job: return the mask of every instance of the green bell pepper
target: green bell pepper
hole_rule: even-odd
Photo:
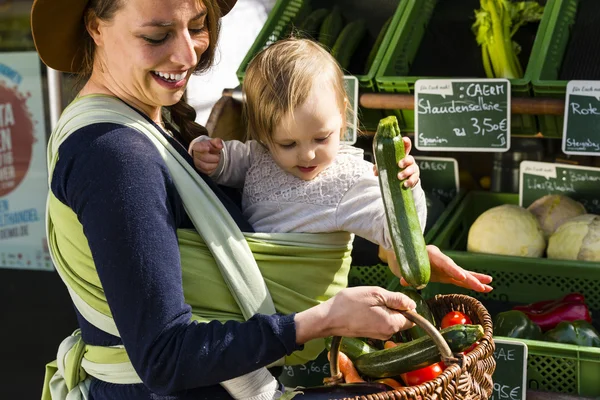
[[[521,311],[513,310],[509,311],[498,313],[494,321],[494,336],[501,336],[526,339],[538,340],[541,338],[542,334],[540,327],[531,321],[531,319]]]
[[[584,320],[578,320],[576,321],[565,321],[561,322],[554,328],[546,332],[543,336],[543,340],[548,341],[581,346],[596,347],[600,347],[600,335],[596,329],[588,322]]]

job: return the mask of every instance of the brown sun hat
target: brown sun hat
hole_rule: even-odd
[[[87,4],[88,0],[34,0],[31,12],[31,25],[34,42],[39,55],[43,62],[51,68],[65,72],[76,72],[81,63],[81,54],[78,54],[80,40],[83,35],[83,13]],[[222,16],[226,15],[235,4],[237,0],[217,0]]]

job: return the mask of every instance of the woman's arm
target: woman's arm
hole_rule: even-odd
[[[143,136],[137,132],[111,125],[77,132],[61,146],[52,184],[54,194],[74,210],[83,226],[106,297],[121,337],[134,367],[146,385],[156,393],[165,394],[196,387],[211,385],[241,375],[268,364],[297,349],[294,315],[256,316],[244,324],[235,322],[200,324],[191,321],[191,311],[183,296],[181,267],[176,231],[183,209],[168,172],[155,147]]]

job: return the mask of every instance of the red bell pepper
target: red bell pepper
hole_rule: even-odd
[[[568,302],[566,303],[561,303],[551,308],[547,309],[542,312],[535,312],[523,311],[531,320],[531,321],[540,326],[541,330],[544,332],[554,328],[562,321],[569,321],[584,320],[591,323],[592,319],[587,306],[583,303],[579,302]]]
[[[544,312],[549,309],[554,307],[559,304],[572,302],[577,303],[585,303],[585,298],[583,294],[577,293],[570,293],[559,299],[541,301],[526,305],[517,306],[513,307],[513,310],[517,310],[525,312],[534,313],[540,313]]]

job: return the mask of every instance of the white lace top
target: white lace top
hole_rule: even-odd
[[[278,167],[267,150],[256,141],[226,141],[221,155],[221,160],[217,169],[211,176],[218,184],[233,187],[243,188],[242,206],[244,214],[257,232],[294,232],[317,233],[341,231],[350,232],[381,245],[387,249],[392,247],[378,180],[373,171],[373,164],[364,160],[362,150],[351,146],[341,146],[338,154],[333,163],[313,180],[306,181],[289,174]],[[419,182],[412,190],[422,230],[425,228],[427,210],[424,193]],[[195,140],[206,140],[206,136]]]

